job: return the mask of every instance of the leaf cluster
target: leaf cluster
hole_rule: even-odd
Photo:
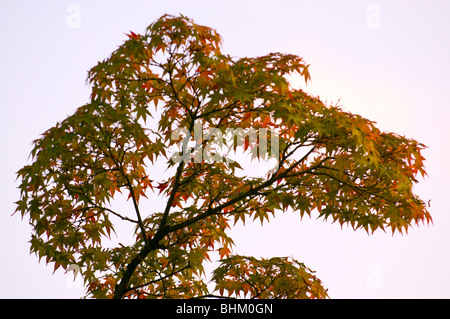
[[[327,295],[319,280],[302,263],[284,258],[261,260],[232,254],[233,240],[226,234],[232,222],[251,220],[268,221],[280,211],[293,210],[301,216],[317,213],[318,217],[372,232],[378,229],[404,232],[414,223],[432,221],[425,204],[412,190],[419,174],[425,177],[423,145],[414,140],[377,129],[373,122],[334,106],[325,105],[320,99],[290,85],[286,76],[296,73],[309,80],[308,66],[299,56],[277,53],[251,58],[233,58],[221,52],[221,36],[213,29],[196,24],[187,17],[165,15],[149,26],[143,34],[130,33],[127,40],[105,60],[100,62],[88,72],[88,81],[92,88],[91,101],[47,131],[33,143],[32,162],[18,171],[20,194],[16,211],[28,217],[33,229],[30,250],[48,262],[65,269],[76,263],[80,268],[89,294],[95,297],[188,298],[209,295],[203,265],[214,251],[219,253],[222,262],[213,277],[218,292],[260,298],[321,298]],[[242,163],[230,156],[239,149],[248,154],[254,162],[275,159],[278,165],[263,178],[242,174]],[[112,237],[118,222],[134,226],[135,233],[130,245],[115,243]],[[143,201],[153,203],[155,195],[165,204],[163,210],[142,211]],[[213,138],[226,133],[233,129],[234,139],[219,142]],[[114,205],[122,195],[129,199],[132,209]],[[187,157],[176,162],[171,153],[178,146]],[[249,137],[251,131],[268,130],[271,136]],[[159,174],[162,160],[170,174],[166,179]],[[206,135],[196,137],[198,124]],[[157,122],[154,127],[145,124],[152,119]],[[181,128],[187,135],[181,138],[177,133]]]

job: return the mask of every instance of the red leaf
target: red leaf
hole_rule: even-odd
[[[140,38],[140,35],[135,34],[134,32],[130,31],[130,34],[125,34],[130,38],[136,40]]]
[[[158,193],[160,193],[166,189],[168,185],[168,182],[164,182],[166,183],[158,183],[158,186],[155,187],[161,191]]]
[[[287,92],[290,98],[293,102],[295,102],[293,97],[291,93],[288,91]]]
[[[251,112],[246,112],[243,117],[242,119],[242,123],[243,122],[249,119],[251,115]]]
[[[244,141],[244,149],[246,152],[249,146],[249,138],[246,137]]]
[[[181,208],[183,208],[179,201],[176,199],[174,199],[171,206],[173,207],[177,206]]]

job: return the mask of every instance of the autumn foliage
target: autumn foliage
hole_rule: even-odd
[[[130,32],[126,41],[106,59],[88,71],[88,81],[92,88],[91,102],[78,108],[75,113],[45,132],[34,144],[31,154],[32,162],[18,171],[21,195],[16,210],[32,224],[31,251],[57,269],[77,265],[85,281],[88,296],[99,298],[203,298],[215,296],[257,298],[326,298],[327,291],[309,268],[294,259],[277,257],[261,259],[233,254],[233,241],[226,232],[238,221],[269,221],[281,211],[296,211],[301,217],[314,215],[372,233],[378,229],[404,233],[412,224],[432,221],[425,204],[412,191],[418,177],[426,175],[421,152],[424,146],[412,139],[379,130],[373,122],[335,106],[326,105],[318,98],[290,86],[286,76],[297,73],[309,81],[308,65],[298,56],[278,53],[252,58],[234,58],[221,52],[221,36],[214,30],[195,23],[188,18],[165,15],[149,26],[143,34]],[[242,170],[238,159],[231,160],[230,154],[241,148],[256,162],[274,157],[279,165],[262,177],[247,176]],[[226,129],[235,128],[235,139],[218,144],[206,133],[201,140],[193,138],[196,125],[203,131],[226,134]],[[209,287],[203,265],[215,250],[221,258],[211,278],[215,287]],[[135,234],[130,238],[116,238],[115,231],[121,224],[133,225]],[[162,210],[142,210],[144,203],[152,205],[153,193],[164,203]],[[267,138],[249,139],[248,131],[262,129],[270,132]],[[127,210],[115,205],[122,196],[131,204]],[[188,150],[189,157],[179,161],[173,156]],[[167,178],[158,179],[158,171],[172,172]],[[190,135],[173,139],[179,129]]]

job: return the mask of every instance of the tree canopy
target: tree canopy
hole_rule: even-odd
[[[301,89],[293,88],[286,77],[299,73],[307,82],[310,78],[307,64],[297,55],[272,53],[259,57],[236,58],[222,53],[221,37],[214,29],[197,24],[187,17],[164,15],[149,26],[142,35],[130,31],[126,41],[88,72],[88,82],[92,88],[91,100],[34,141],[30,163],[18,171],[20,194],[16,210],[32,224],[31,252],[60,268],[79,267],[87,288],[87,296],[99,298],[204,298],[216,296],[258,298],[327,298],[327,291],[311,269],[293,258],[279,257],[264,259],[233,254],[233,240],[226,233],[238,221],[270,221],[280,211],[292,210],[302,217],[314,215],[372,233],[376,229],[406,232],[411,225],[432,221],[426,205],[412,190],[419,175],[426,176],[421,152],[425,145],[394,133],[380,131],[372,121],[325,103]],[[242,170],[240,159],[231,157],[239,150],[245,152],[253,161],[275,159],[277,165],[264,176],[251,176]],[[219,267],[212,274],[213,289],[208,286],[204,266],[214,251],[220,255]],[[134,237],[121,241],[129,244],[114,242],[115,231],[122,223],[134,226]],[[143,203],[157,193],[164,209],[151,211],[142,210]],[[114,199],[126,196],[132,208],[125,211]],[[158,180],[158,172],[165,169],[174,174]]]

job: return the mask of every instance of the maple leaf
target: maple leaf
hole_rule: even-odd
[[[132,39],[136,40],[140,38],[140,35],[136,34],[132,31],[130,31],[130,34],[125,34],[131,39]]]
[[[158,181],[158,186],[154,187],[157,189],[159,189],[159,193],[163,192],[168,186],[168,182],[160,183]]]

